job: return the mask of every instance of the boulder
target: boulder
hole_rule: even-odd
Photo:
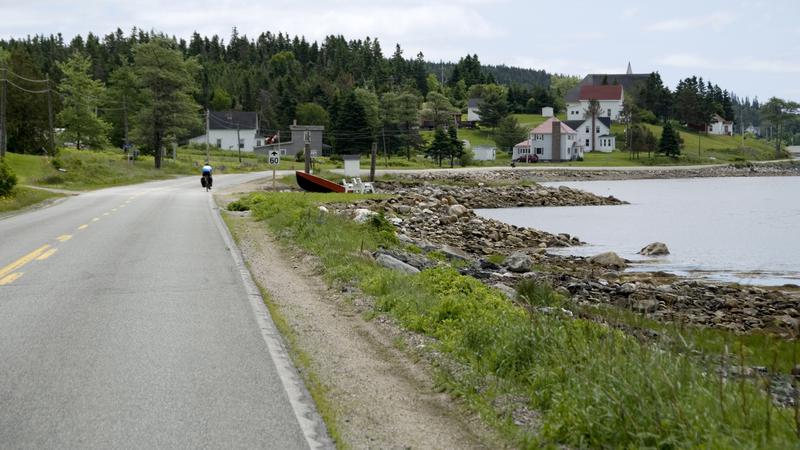
[[[459,204],[454,204],[456,205],[451,205],[448,209],[448,215],[459,217],[466,215],[469,211],[469,209],[464,206]]]
[[[604,267],[611,267],[620,269],[626,267],[626,260],[617,255],[615,252],[606,252],[594,256],[589,259],[590,262]]]
[[[516,297],[516,293],[515,289],[505,284],[501,283],[495,283],[495,284],[491,286],[498,290],[510,299],[514,299]]]
[[[469,256],[465,252],[458,248],[447,245],[443,245],[440,249],[440,251],[450,258],[465,260],[469,260]]]
[[[373,217],[379,214],[368,209],[361,208],[355,210],[354,214],[354,220],[359,223],[365,223]]]
[[[411,274],[420,273],[419,269],[397,259],[390,255],[383,253],[378,253],[375,257],[376,262],[382,266],[390,269],[399,271]]]
[[[530,272],[533,264],[532,258],[526,254],[522,252],[514,252],[505,259],[504,264],[510,272],[523,273]]]
[[[659,242],[653,242],[640,250],[637,254],[648,256],[658,256],[669,255],[670,253],[665,243]]]
[[[632,305],[632,310],[642,313],[647,313],[656,311],[658,309],[659,303],[656,299],[644,299],[638,301]]]

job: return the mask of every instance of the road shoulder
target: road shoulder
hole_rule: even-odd
[[[319,403],[321,395],[324,404],[321,412],[339,443],[352,448],[487,448],[483,441],[489,433],[477,418],[466,413],[464,408],[446,394],[437,392],[430,367],[424,358],[415,357],[407,337],[389,321],[379,318],[368,321],[363,318],[365,311],[355,293],[336,292],[325,284],[315,259],[295,249],[281,247],[263,226],[246,216],[227,213],[226,220],[256,283],[262,288],[275,320],[288,326],[290,347],[303,377],[314,386],[308,386]]]

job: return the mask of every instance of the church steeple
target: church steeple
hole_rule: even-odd
[[[628,62],[626,74],[629,75],[633,74],[630,62]]]

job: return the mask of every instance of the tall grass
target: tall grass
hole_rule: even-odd
[[[518,298],[513,302],[474,278],[463,276],[452,268],[438,267],[411,276],[380,268],[364,257],[362,251],[399,245],[380,223],[360,225],[316,209],[316,203],[326,201],[352,201],[352,195],[252,194],[238,204],[248,208],[282,238],[320,256],[328,277],[338,282],[353,283],[375,299],[375,311],[391,315],[406,328],[436,338],[437,349],[457,363],[444,369],[447,386],[509,433],[519,446],[537,448],[544,446],[565,446],[584,448],[798,448],[794,412],[774,407],[768,395],[755,383],[720,376],[716,365],[706,365],[686,352],[672,352],[658,340],[642,340],[595,321],[567,317],[559,313],[561,306],[569,306],[569,300],[552,291],[551,287],[531,282],[520,286]],[[491,419],[491,404],[508,396],[521,399],[524,407],[537,411],[537,420],[529,427],[513,426],[511,413],[503,412]]]

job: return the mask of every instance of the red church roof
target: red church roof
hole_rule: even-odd
[[[622,98],[623,89],[621,85],[588,85],[580,87],[579,98],[581,100],[621,100]]]

